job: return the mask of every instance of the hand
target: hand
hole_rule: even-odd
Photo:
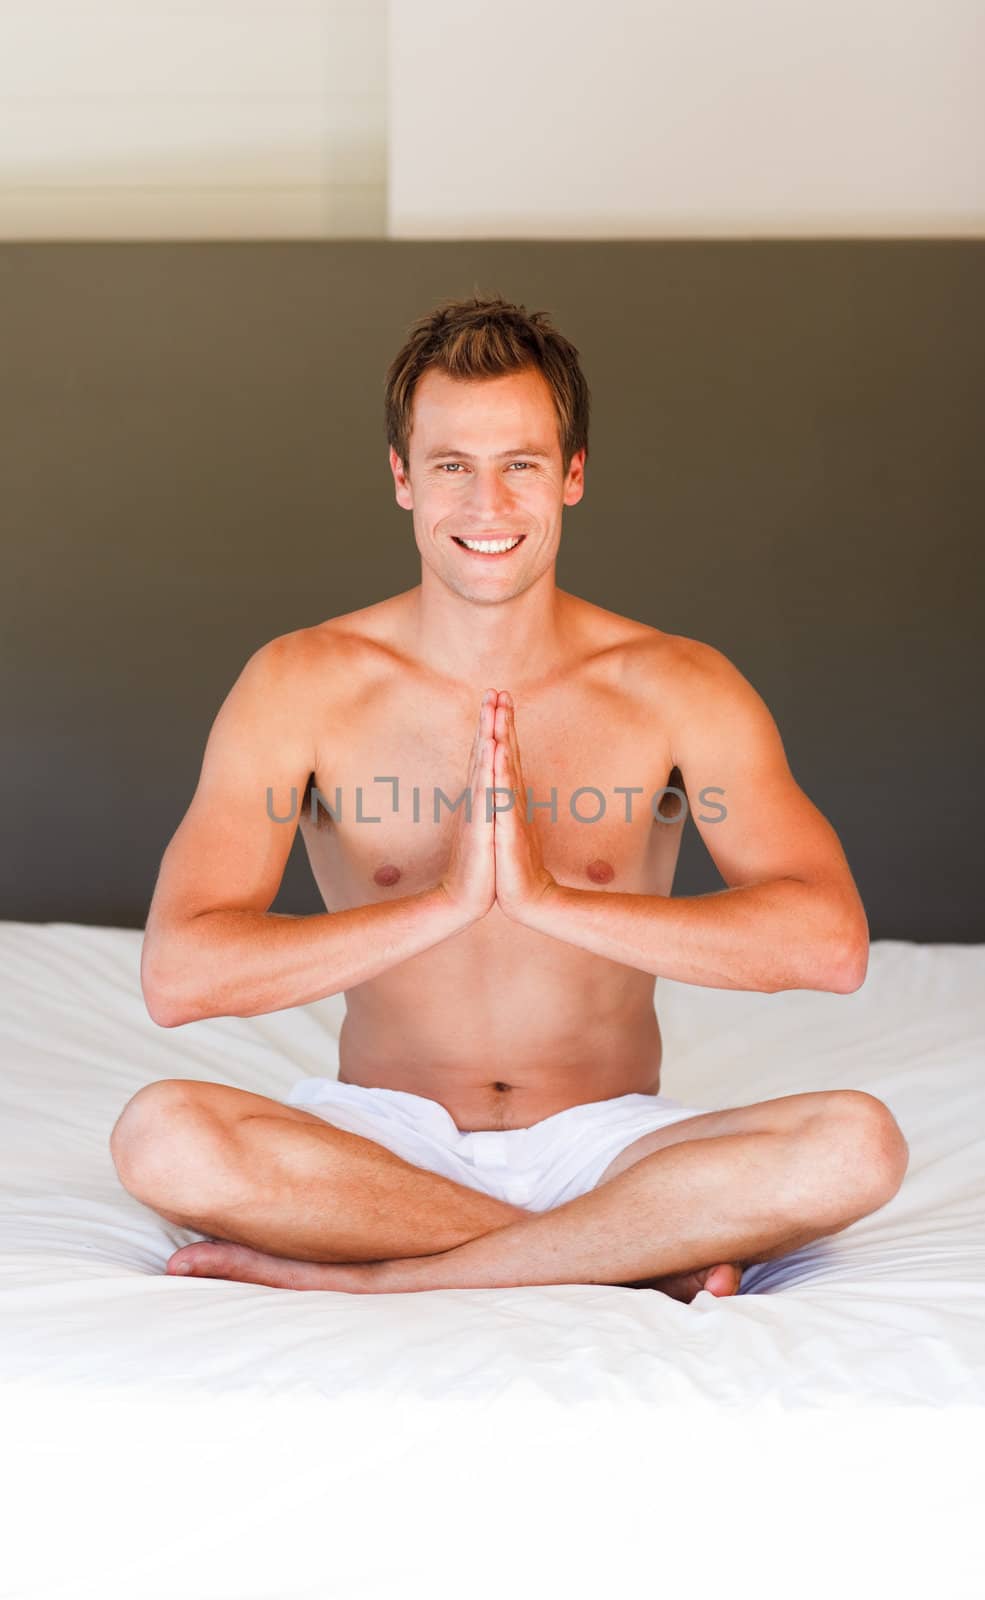
[[[490,910],[496,898],[494,839],[494,819],[487,816],[487,792],[494,785],[494,719],[497,691],[491,688],[483,695],[469,762],[465,790],[465,797],[454,812],[451,827],[451,849],[449,861],[439,885],[462,912],[466,925],[481,918]],[[471,822],[466,812],[467,804],[471,806]]]
[[[507,691],[499,691],[495,712],[495,745],[494,782],[498,789],[512,790],[514,797],[511,807],[505,796],[495,795],[495,883],[496,901],[507,916],[522,923],[525,911],[557,882],[544,865],[539,839],[532,823],[527,820],[527,789],[522,773],[512,697]]]

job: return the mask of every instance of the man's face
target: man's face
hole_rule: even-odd
[[[560,539],[563,506],[577,504],[583,493],[585,450],[578,451],[564,475],[557,418],[548,384],[536,368],[488,379],[460,380],[432,368],[419,381],[414,392],[408,473],[392,448],[390,454],[398,504],[412,511],[416,541],[423,561],[445,585],[464,598],[481,603],[498,603],[525,591],[555,560]],[[462,541],[497,543],[518,538],[520,542],[504,553],[469,550]]]

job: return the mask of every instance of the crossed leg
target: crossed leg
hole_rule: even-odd
[[[410,1164],[375,1141],[338,1128],[313,1113],[235,1087],[189,1079],[163,1079],[143,1087],[123,1108],[110,1137],[111,1153],[122,1184],[130,1193],[175,1224],[298,1264],[376,1260],[441,1252],[527,1214],[524,1209]]]
[[[595,1190],[549,1212],[531,1213],[412,1166],[370,1140],[343,1132],[309,1113],[231,1087],[165,1079],[138,1092],[118,1121],[110,1144],[124,1186],[169,1219],[221,1241],[187,1246],[170,1259],[168,1269],[293,1287],[375,1292],[421,1288],[588,1281],[662,1288],[681,1299],[692,1298],[709,1261],[745,1264],[777,1258],[810,1241],[836,1232],[885,1203],[901,1184],[907,1161],[907,1143],[884,1102],[859,1091],[814,1092],[686,1118],[634,1142],[611,1163]]]
[[[578,1282],[636,1284],[685,1277],[703,1263],[736,1261],[750,1264],[775,1259],[808,1242],[836,1233],[885,1204],[900,1188],[908,1161],[908,1144],[886,1104],[861,1090],[821,1091],[685,1119],[647,1140],[670,1134],[663,1147],[639,1153],[642,1140],[630,1149],[631,1165],[618,1171],[614,1162],[596,1189],[550,1211],[529,1215],[435,1257],[375,1263],[350,1270],[336,1286],[371,1292],[447,1287],[481,1287]]]
[[[748,1132],[777,1132],[795,1135],[808,1119],[825,1109],[831,1114],[841,1094],[818,1091],[780,1097],[736,1108],[700,1113],[677,1121],[661,1129],[645,1134],[624,1148],[607,1167],[596,1185],[596,1189],[652,1154],[682,1142]],[[859,1218],[851,1215],[839,1225],[818,1231],[817,1225],[803,1227],[770,1248],[761,1248],[756,1254],[733,1260],[729,1265],[733,1274],[730,1281],[726,1266],[643,1277],[626,1286],[638,1288],[656,1288],[688,1302],[700,1288],[708,1285],[712,1274],[719,1274],[719,1283],[731,1285],[715,1292],[735,1292],[745,1267],[780,1258],[807,1243],[843,1229]],[[871,1096],[860,1097],[873,1100],[876,1121],[881,1107],[889,1119],[888,1108]]]

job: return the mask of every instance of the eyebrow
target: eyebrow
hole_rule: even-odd
[[[520,446],[500,452],[495,460],[518,455],[535,457],[546,460],[552,459],[550,454],[536,447]],[[472,460],[477,459],[467,452],[449,447],[439,447],[427,453],[425,460],[430,461],[440,457],[451,456],[465,460]]]

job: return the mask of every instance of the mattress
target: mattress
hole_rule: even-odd
[[[876,942],[865,986],[853,995],[719,991],[659,980],[656,1000],[666,1046],[662,1091],[707,1110],[816,1088],[863,1088],[887,1102],[911,1145],[907,1179],[891,1203],[846,1230],[746,1272],[739,1296],[680,1303],[654,1291],[581,1284],[357,1296],[165,1276],[166,1257],[195,1235],[166,1222],[121,1189],[108,1152],[109,1132],[125,1101],[143,1084],[165,1076],[212,1079],[283,1099],[297,1078],[335,1071],[344,997],[251,1019],[221,1018],[163,1031],[149,1019],[140,996],[140,931],[0,921],[0,1515],[0,1595],[18,1600],[306,1600],[329,1597],[651,1594],[678,1583],[694,1596],[734,1589],[763,1596],[983,1595],[977,1532],[985,1432],[985,947]]]

